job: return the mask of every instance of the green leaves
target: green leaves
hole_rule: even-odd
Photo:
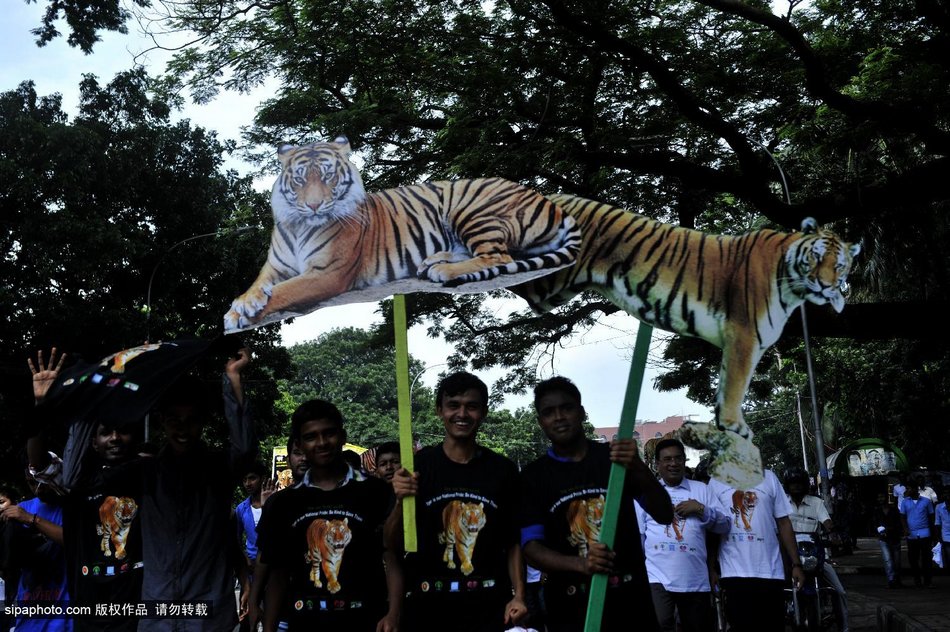
[[[385,441],[398,439],[398,418],[394,347],[390,344],[377,344],[370,332],[353,328],[342,328],[322,335],[312,342],[298,344],[288,349],[294,365],[294,377],[282,383],[282,388],[296,405],[317,397],[334,403],[343,414],[350,442],[368,447],[372,447]],[[414,431],[442,437],[441,424],[435,421],[433,395],[430,389],[416,382],[412,391],[412,414]],[[419,361],[410,359],[410,380],[424,368]]]

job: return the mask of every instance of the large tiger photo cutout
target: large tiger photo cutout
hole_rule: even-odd
[[[711,234],[671,225],[617,207],[569,195],[553,195],[548,197],[576,221],[584,238],[575,265],[508,289],[526,300],[536,312],[546,312],[563,305],[584,290],[595,290],[632,316],[661,329],[706,340],[722,350],[713,428],[706,424],[687,424],[679,436],[685,443],[712,450],[714,459],[709,471],[715,476],[746,490],[761,481],[761,461],[741,409],[754,370],[765,351],[777,341],[791,313],[804,302],[830,305],[839,313],[844,307],[848,273],[861,246],[847,243],[832,232],[818,228],[813,219],[804,220],[801,232],[789,233],[766,229],[736,236]]]
[[[357,168],[349,161],[350,145],[343,136],[332,142],[281,146],[277,153],[283,170],[272,188],[271,205],[275,219],[268,259],[250,288],[233,302],[224,319],[225,331],[236,331],[311,311],[344,294],[360,292],[358,301],[377,300],[395,292],[382,289],[401,279],[419,279],[425,282],[409,291],[439,291],[490,280],[500,275],[517,275],[561,267],[573,263],[581,238],[573,219],[563,213],[555,204],[529,188],[498,178],[431,182],[366,194]]]

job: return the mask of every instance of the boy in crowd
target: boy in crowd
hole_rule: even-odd
[[[204,427],[211,414],[211,402],[207,387],[196,378],[182,377],[165,392],[155,414],[164,431],[166,441],[156,457],[138,459],[109,471],[105,482],[119,495],[140,499],[144,569],[142,600],[148,602],[210,602],[210,617],[173,619],[147,618],[139,621],[138,631],[213,632],[232,629],[237,623],[234,593],[235,570],[239,562],[232,518],[231,499],[234,487],[255,457],[257,445],[240,375],[250,362],[250,350],[242,349],[227,361],[222,381],[225,417],[229,428],[228,451],[211,449],[201,438]]]
[[[376,467],[375,471],[375,475],[390,484],[396,471],[400,469],[401,465],[400,448],[399,443],[394,441],[389,441],[378,446],[375,452]]]
[[[264,465],[259,462],[254,462],[245,474],[241,483],[248,496],[235,509],[239,542],[243,545],[244,553],[247,559],[248,569],[252,575],[257,557],[257,532],[256,528],[262,512],[262,492],[264,481],[267,471]]]
[[[27,483],[34,497],[17,504],[7,503],[0,513],[0,521],[6,523],[3,546],[12,558],[7,560],[7,564],[20,569],[20,577],[16,592],[16,602],[22,606],[37,604],[47,605],[53,602],[64,607],[69,601],[63,545],[63,536],[61,500],[50,487],[36,480],[29,468],[26,472]],[[22,614],[17,616],[14,628],[20,632],[71,632],[74,628],[72,619],[58,618],[32,617]]]
[[[685,447],[676,439],[663,439],[656,444],[655,461],[661,484],[669,496],[674,515],[671,525],[660,525],[636,502],[637,519],[643,539],[647,571],[659,625],[662,632],[675,632],[678,612],[681,632],[699,632],[711,629],[712,618],[706,540],[708,533],[723,534],[729,531],[729,519],[719,508],[718,501],[706,485],[685,477],[686,462]]]
[[[286,487],[291,487],[301,482],[306,474],[309,467],[306,457],[294,437],[290,436],[287,443],[288,461],[288,465],[291,472],[291,480]]]
[[[390,490],[384,482],[364,475],[344,461],[343,452],[346,436],[341,414],[333,404],[320,400],[311,400],[299,406],[292,416],[291,436],[306,456],[310,468],[299,485],[276,494],[268,500],[258,527],[258,543],[261,562],[267,565],[268,577],[263,618],[264,632],[276,632],[284,603],[293,603],[288,622],[290,630],[332,629],[359,632],[395,632],[400,618],[403,586],[398,559],[383,548],[382,531]]]
[[[404,629],[413,632],[432,629],[433,622],[454,632],[500,632],[519,622],[527,613],[524,597],[524,571],[515,518],[515,504],[517,500],[517,469],[514,463],[477,443],[477,432],[488,411],[488,388],[482,381],[470,373],[458,372],[443,378],[436,391],[436,411],[446,429],[442,444],[422,449],[415,456],[416,473],[400,468],[392,478],[397,504],[386,525],[387,540],[393,548],[402,548],[402,498],[415,495],[419,551],[406,557],[408,599]]]
[[[527,562],[546,573],[545,596],[548,632],[578,632],[584,628],[591,576],[599,572],[610,575],[601,630],[613,632],[623,630],[657,630],[657,624],[651,599],[633,500],[637,499],[646,512],[659,524],[670,524],[674,516],[669,497],[640,458],[636,442],[630,439],[612,441],[609,446],[586,439],[583,423],[586,417],[578,388],[567,378],[555,377],[537,384],[534,395],[539,424],[551,442],[549,452],[522,471],[521,518],[521,538]],[[612,461],[627,468],[616,533],[618,537],[612,551],[598,541]]]

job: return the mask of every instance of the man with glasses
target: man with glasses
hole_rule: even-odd
[[[654,605],[661,632],[672,632],[676,630],[676,614],[678,610],[682,632],[697,632],[713,629],[706,543],[706,533],[726,534],[730,528],[729,518],[720,509],[716,498],[705,484],[686,479],[684,475],[686,459],[684,445],[676,439],[665,439],[656,444],[655,459],[662,486],[668,495],[673,508],[673,522],[668,525],[657,522],[637,502],[635,506],[646,559],[646,566]]]

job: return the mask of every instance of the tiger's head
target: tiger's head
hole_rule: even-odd
[[[854,257],[858,255],[861,249],[860,244],[849,244],[829,230],[818,229],[816,221],[812,218],[806,218],[802,225],[803,236],[791,245],[786,255],[786,261],[790,277],[790,284],[794,292],[808,301],[817,304],[831,304],[837,313],[842,311],[848,289],[847,277]]]
[[[354,214],[356,207],[365,199],[365,192],[361,178],[356,168],[348,159],[350,148],[348,140],[342,136],[329,143],[319,142],[301,146],[283,145],[278,149],[278,157],[282,166],[282,171],[272,189],[271,203],[276,223],[304,223],[310,226],[319,227],[337,219],[345,218]]]
[[[326,543],[330,549],[341,550],[345,548],[350,542],[352,538],[352,533],[348,525],[348,517],[341,520],[333,520],[329,522],[325,538]]]
[[[598,497],[590,499],[586,501],[586,518],[588,523],[599,528],[602,522],[604,511],[605,500],[604,495],[599,495]]]
[[[459,525],[461,529],[470,533],[477,533],[485,526],[486,520],[484,512],[484,503],[462,503],[459,518]]]
[[[120,497],[116,499],[113,515],[117,523],[121,526],[130,525],[137,513],[138,505],[134,499],[126,497]]]

